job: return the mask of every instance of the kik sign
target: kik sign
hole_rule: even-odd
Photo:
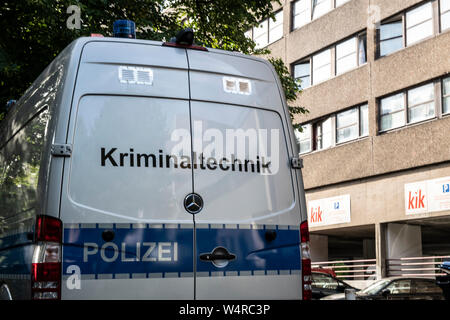
[[[308,218],[309,226],[315,227],[335,224],[346,223],[351,222],[350,213],[350,195],[344,195],[335,197],[308,201]]]
[[[427,180],[413,183],[405,184],[405,212],[407,215],[448,210],[450,209],[450,177],[440,178],[431,180]]]

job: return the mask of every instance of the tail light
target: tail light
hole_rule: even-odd
[[[62,221],[56,218],[42,215],[37,217],[36,221],[35,240],[36,245],[33,253],[31,277],[31,287],[32,299],[38,300],[43,299],[61,299],[61,262],[62,240]]]
[[[309,222],[305,221],[300,224],[301,245],[300,243],[301,249],[301,254],[302,286],[302,294],[303,300],[311,300],[312,296],[312,290],[311,283],[312,285],[311,265],[311,261],[309,241],[309,234],[308,223]]]

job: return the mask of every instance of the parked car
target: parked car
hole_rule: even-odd
[[[364,289],[356,293],[356,299],[359,300],[444,300],[443,290],[436,284],[434,279],[426,278],[415,278],[393,277],[379,280],[373,283]],[[320,299],[323,300],[345,300],[345,293],[331,295]]]
[[[338,279],[334,271],[330,269],[320,268],[312,268],[312,299],[318,299],[322,298],[326,296],[342,293],[348,288],[355,288],[348,284],[343,281]]]
[[[444,272],[447,275],[441,276],[437,276],[436,279],[436,284],[443,290],[443,294],[446,300],[450,300],[450,261],[446,261],[441,265],[440,266],[440,270]]]

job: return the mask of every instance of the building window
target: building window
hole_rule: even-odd
[[[312,0],[312,19],[316,19],[322,16],[331,10],[332,10],[332,1],[330,0]]]
[[[364,106],[353,108],[347,111],[341,112],[336,115],[336,142],[341,143],[356,139],[360,137],[368,135],[368,106],[364,104]]]
[[[443,80],[443,114],[450,113],[450,77]]]
[[[268,43],[268,21],[267,19],[260,23],[258,27],[253,28],[253,39],[256,44],[256,48],[261,48],[265,47]]]
[[[299,28],[304,25],[310,22],[311,20],[311,0],[300,0],[293,3],[293,27],[294,29]]]
[[[428,37],[433,35],[433,13],[432,4],[433,3],[429,2],[416,8],[411,10],[406,13],[406,41],[408,46],[421,40]]]
[[[299,143],[300,154],[306,153],[312,151],[311,126],[310,124],[305,124],[307,125],[302,126],[302,131],[300,132],[299,130],[295,130],[295,134],[297,139],[298,145]]]
[[[366,44],[367,38],[365,33],[336,45],[336,74],[338,75],[343,73],[367,62],[366,57]]]
[[[316,83],[322,82],[329,79],[332,75],[331,60],[331,49],[327,49],[317,54],[312,57],[313,69],[313,84],[318,84]]]
[[[314,126],[315,148],[317,150],[321,150],[329,148],[332,146],[332,122],[331,118],[327,118],[327,119],[317,122]]]
[[[283,34],[283,11],[281,10],[275,14],[275,19],[266,19],[261,22],[258,26],[253,28],[253,40],[256,44],[256,48],[262,48],[273,42],[282,38]],[[246,34],[250,35],[251,33],[248,31]]]
[[[381,119],[380,123],[380,127],[381,131],[397,128],[405,125],[405,103],[404,94],[400,93],[393,96],[388,97],[381,100],[380,109]]]
[[[283,34],[283,11],[281,10],[275,14],[275,20],[271,19],[269,21],[269,43],[271,43],[278,40],[282,38]]]
[[[441,13],[440,17],[441,23],[441,31],[443,31],[449,29],[450,29],[450,0],[440,0],[440,13]]]
[[[299,81],[300,81],[300,86],[303,90],[311,86],[311,75],[310,64],[310,60],[308,59],[307,61],[301,62],[295,65],[294,66],[294,78]]]
[[[380,104],[380,130],[383,131],[400,127],[405,125],[408,123],[414,123],[435,117],[435,87],[433,82],[425,85],[418,87],[381,99]],[[407,109],[407,116],[405,113]]]
[[[397,20],[381,24],[380,28],[379,35],[380,40],[379,45],[380,56],[384,56],[399,50],[403,47],[403,24],[400,16],[400,20]]]
[[[435,84],[431,83],[424,86],[419,87],[408,91],[408,122],[413,123],[421,121],[435,117],[434,89],[434,85]]]

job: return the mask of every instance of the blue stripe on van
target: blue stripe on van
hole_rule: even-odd
[[[133,274],[139,274],[144,277],[150,277],[155,274],[162,277],[171,276],[179,277],[193,272],[193,229],[184,225],[165,225],[158,228],[149,224],[142,228],[133,228],[129,225],[112,225],[112,228],[100,228],[98,224],[87,227],[79,226],[64,229],[63,268],[63,274],[70,275],[68,268],[73,265],[79,266],[81,274],[95,276],[107,274],[114,278],[118,275],[132,277]],[[211,225],[197,229],[196,237],[197,241],[197,257],[203,253],[210,253],[215,247],[222,246],[227,248],[229,252],[236,255],[236,259],[232,261],[224,268],[217,268],[212,263],[201,261],[197,258],[197,272],[207,273],[210,277],[213,272],[222,272],[240,275],[240,271],[246,274],[265,274],[269,271],[277,274],[300,270],[300,263],[299,232],[297,227],[288,228],[271,227],[276,229],[277,237],[271,242],[265,240],[265,226],[260,226],[256,229],[241,229],[237,224],[235,228],[229,228],[225,226],[214,228]],[[101,238],[104,230],[114,230],[115,236],[112,242],[106,242]]]

